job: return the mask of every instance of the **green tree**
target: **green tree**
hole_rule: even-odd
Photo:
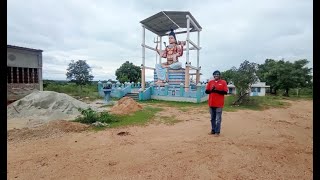
[[[241,104],[243,100],[247,98],[249,94],[248,93],[249,89],[250,90],[252,84],[254,84],[258,79],[256,75],[257,68],[257,64],[255,63],[250,63],[250,62],[246,60],[242,63],[241,63],[239,68],[238,69],[234,67],[231,70],[234,75],[233,79],[232,79],[235,86],[237,90],[238,99],[233,103],[236,104]]]
[[[282,95],[286,96],[289,96],[289,90],[293,88],[298,88],[307,87],[309,82],[310,84],[311,82],[311,77],[312,79],[311,72],[312,68],[304,67],[307,65],[308,61],[305,59],[300,59],[302,60],[298,60],[293,63],[292,63],[288,61],[285,62],[281,60],[278,62],[281,64],[279,74],[279,80],[280,88],[285,90],[284,94]]]
[[[92,81],[94,77],[91,73],[91,69],[89,65],[87,64],[85,60],[79,60],[75,62],[73,60],[71,62],[68,66],[66,75],[69,80],[76,83],[80,88],[82,91],[82,86],[87,84],[91,81]]]
[[[312,85],[312,68],[309,68],[305,66],[310,62],[306,59],[300,59],[302,60],[298,60],[293,63],[294,71],[292,73],[296,75],[298,88],[308,87],[311,83]]]
[[[280,88],[280,84],[278,82],[278,66],[279,66],[278,62],[272,59],[266,59],[264,64],[258,65],[257,75],[262,82],[266,82],[269,86],[270,84],[271,93],[276,94],[277,94],[277,90]]]
[[[292,62],[281,60],[278,61],[267,59],[264,64],[258,66],[259,69],[257,74],[262,81],[266,81],[272,88],[274,93],[279,89],[285,89],[284,96],[289,96],[289,90],[293,88],[301,88],[310,86],[312,77],[311,73],[312,69],[305,66],[310,62],[305,59],[298,60],[292,63]]]
[[[117,78],[116,79],[121,83],[128,82],[132,82],[136,83],[141,80],[141,68],[138,66],[133,65],[135,64],[128,62],[130,61],[127,61],[124,63],[117,69],[115,74]]]
[[[225,80],[227,83],[228,84],[233,81],[233,79],[235,75],[233,69],[235,69],[235,67],[232,67],[232,69],[227,70],[223,72],[221,72],[221,78]]]

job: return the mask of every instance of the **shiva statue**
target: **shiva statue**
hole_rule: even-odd
[[[175,69],[179,69],[182,67],[182,63],[178,61],[178,57],[181,57],[183,54],[183,47],[185,43],[186,42],[177,41],[177,40],[174,32],[172,28],[171,31],[168,36],[169,36],[169,45],[164,48],[166,49],[162,51],[158,50],[158,43],[156,46],[156,50],[159,55],[163,58],[167,58],[167,62],[165,62],[161,64],[156,64],[155,68],[157,73],[158,81],[155,83],[159,85],[164,85],[164,83],[168,81],[167,73],[168,69],[168,68]]]

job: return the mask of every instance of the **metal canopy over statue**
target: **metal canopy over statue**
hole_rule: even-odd
[[[196,70],[196,85],[200,80],[200,71],[201,67],[199,65],[200,38],[200,32],[202,29],[199,24],[191,14],[190,12],[186,11],[162,11],[140,22],[142,25],[142,33],[143,37],[142,42],[142,59],[141,72],[142,70],[141,79],[141,87],[143,91],[145,88],[145,70],[150,69],[155,70],[156,74],[155,79],[155,84],[162,86],[166,83],[174,83],[174,80],[170,81],[170,77],[173,79],[179,77],[179,73],[183,72],[184,77],[179,79],[184,81],[184,87],[186,92],[189,91],[190,81],[190,70]],[[145,48],[156,51],[160,57],[159,59],[160,63],[155,65],[155,68],[145,66]],[[158,49],[158,43],[155,49],[145,44],[145,28],[156,34],[160,39],[160,49]],[[189,60],[189,50],[197,50],[197,62],[196,66],[192,66]],[[162,36],[169,36],[169,45],[162,50]],[[187,33],[186,41],[178,41],[175,34],[181,34],[183,33]],[[183,51],[186,51],[185,55],[186,59],[185,65],[185,69],[182,68],[182,63],[177,59],[184,55]],[[190,40],[190,32],[197,32],[197,43]],[[166,58],[167,61],[163,63],[161,62],[161,58]],[[170,73],[170,72],[178,74],[170,76]],[[189,47],[191,43],[193,47]]]

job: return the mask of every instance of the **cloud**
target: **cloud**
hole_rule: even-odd
[[[190,11],[203,28],[200,37],[200,42],[202,49],[200,53],[200,64],[202,68],[203,80],[210,78],[213,71],[217,69],[224,71],[234,66],[238,67],[245,59],[251,62],[263,63],[266,58],[285,59],[290,61],[305,58],[311,62],[308,66],[312,67],[313,41],[313,16],[313,2],[309,0],[286,0],[278,1],[274,0],[252,1],[247,0],[239,1],[232,0],[220,1],[203,1],[196,3],[190,0],[168,1],[149,1],[145,0],[139,1],[110,1],[97,0],[93,1],[77,0],[66,0],[58,3],[53,0],[31,0],[27,3],[21,0],[9,0],[8,5],[8,37],[6,41],[10,44],[44,50],[43,55],[43,73],[45,78],[56,79],[65,79],[66,69],[71,60],[85,59],[91,67],[95,80],[110,79],[115,79],[115,70],[127,60],[140,67],[142,55],[141,50],[142,34],[140,21],[160,11],[167,10]],[[154,67],[156,61],[154,52],[146,50],[146,66]],[[156,46],[153,42],[155,35],[147,31],[146,36],[146,43],[151,46]],[[190,55],[191,64],[196,65],[196,54],[193,50]],[[145,73],[149,81],[153,78],[153,71],[149,70]],[[186,35],[177,35],[178,39],[184,40]],[[194,42],[196,34],[192,33],[191,37]],[[180,61],[184,62],[186,57],[181,57]],[[163,41],[167,41],[166,36]]]

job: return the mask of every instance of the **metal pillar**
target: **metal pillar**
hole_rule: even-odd
[[[196,78],[196,84],[198,84],[200,80],[200,75],[199,60],[199,55],[200,49],[197,49],[197,63]],[[197,44],[199,48],[200,46],[200,31],[197,32],[198,36],[198,41]]]
[[[141,76],[141,87],[143,91],[145,88],[145,28],[146,27],[142,26],[142,61]]]
[[[190,77],[189,72],[190,67],[189,66],[189,47],[190,31],[190,20],[188,15],[187,18],[187,32],[186,53],[186,60],[185,75],[185,92],[188,92],[189,90],[189,81]]]
[[[160,36],[160,53],[162,50],[162,36]],[[161,65],[162,61],[162,58],[159,54],[159,62]]]

